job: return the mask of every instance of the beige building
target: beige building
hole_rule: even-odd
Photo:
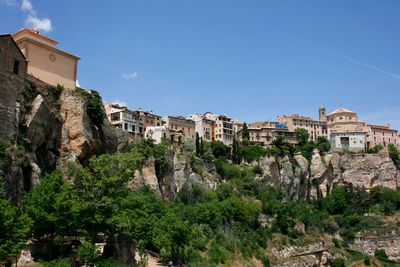
[[[206,112],[203,116],[205,118],[209,120],[211,120],[215,122],[215,130],[214,137],[213,137],[215,141],[220,141],[225,144],[230,146],[233,142],[234,135],[235,135],[232,119],[228,117],[225,115],[218,115],[210,112]]]
[[[56,86],[59,84],[65,86],[63,87],[73,89],[76,87],[77,71],[77,65],[80,58],[76,56],[56,48],[57,42],[40,34],[39,31],[31,29],[23,29],[12,35],[13,38],[25,56],[28,62],[27,72],[34,77],[51,85]]]
[[[163,126],[150,126],[146,127],[145,134],[145,138],[148,139],[153,139],[156,144],[160,144],[164,139],[169,140],[171,137],[169,131],[169,130],[165,125]]]
[[[168,130],[170,135],[170,139],[175,143],[181,144],[182,143],[189,140],[194,140],[196,132],[195,131],[195,123],[193,120],[187,119],[181,116],[165,116],[167,117],[163,117],[165,124],[164,124]]]
[[[213,120],[208,119],[203,116],[204,115],[197,113],[195,113],[188,116],[188,119],[193,120],[195,123],[195,129],[196,133],[198,133],[200,138],[205,141],[209,141],[210,142],[215,141],[215,128],[216,122]]]
[[[268,121],[262,121],[258,122],[255,122],[248,125],[249,135],[249,144],[259,144],[265,146],[270,145],[272,141],[276,140],[278,137],[282,137],[286,141],[293,144],[297,143],[296,136],[294,132],[289,131],[287,127],[283,124],[278,122]],[[241,129],[235,134],[238,140],[242,141],[243,128]]]
[[[366,140],[368,129],[366,123],[360,120],[355,112],[344,108],[339,108],[327,116],[327,120],[328,130],[331,142],[333,147],[337,148],[348,149],[358,151],[362,151],[366,149]]]
[[[144,125],[140,122],[139,117],[139,112],[131,110],[124,106],[120,106],[116,104],[104,104],[104,105],[106,111],[107,117],[112,124],[116,127],[128,132],[132,134],[136,137],[141,137],[144,133]]]
[[[394,145],[398,148],[400,148],[400,139],[397,130],[392,129],[388,126],[373,125],[367,124],[368,129],[367,144],[367,149],[373,148],[378,144],[384,146],[382,147],[386,147],[390,144]]]
[[[326,119],[327,119],[325,107],[320,107],[319,112],[319,120],[316,120],[309,117],[301,116],[297,114],[286,116],[288,115],[281,116],[276,120],[280,123],[284,123],[287,127],[290,132],[294,132],[296,129],[301,128],[306,129],[310,135],[310,140],[317,141],[319,137],[325,137],[329,140],[329,137]]]
[[[141,110],[138,110],[139,115],[139,119],[142,124],[143,122],[144,128],[145,129],[147,129],[147,127],[160,126],[162,126],[162,117],[153,113],[152,111],[149,112]]]

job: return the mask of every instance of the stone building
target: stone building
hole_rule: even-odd
[[[202,116],[205,118],[209,120],[211,120],[215,122],[215,127],[214,140],[216,141],[220,141],[225,144],[230,146],[233,142],[234,135],[235,135],[232,119],[225,115],[220,115],[209,112],[207,112]]]
[[[153,139],[156,144],[160,144],[164,139],[166,140],[170,140],[171,138],[169,131],[169,130],[165,125],[163,126],[150,126],[146,127],[145,133],[144,137],[147,139]]]
[[[138,110],[139,117],[139,121],[144,125],[144,131],[149,127],[158,126],[162,126],[162,116],[157,115],[155,114],[151,111],[149,112],[141,110]]]
[[[249,144],[259,144],[265,146],[270,145],[272,141],[276,140],[278,137],[282,137],[286,141],[293,144],[297,143],[295,132],[289,131],[286,125],[278,122],[268,121],[259,121],[261,122],[256,122],[248,124],[249,136]],[[243,141],[242,139],[243,129],[240,129],[236,134],[236,138],[241,141]]]
[[[20,78],[25,79],[27,71],[27,62],[25,57],[13,39],[11,35],[7,34],[3,35],[0,35],[0,71],[5,71],[9,73],[12,73],[19,76]]]
[[[200,139],[201,137],[204,141],[208,141],[210,142],[215,141],[215,128],[216,122],[213,120],[206,118],[201,114],[197,113],[195,113],[190,115],[187,117],[195,122],[195,130],[197,134],[198,132]]]
[[[366,139],[368,131],[366,123],[358,119],[357,114],[350,110],[343,108],[339,108],[327,116],[327,120],[328,130],[333,147],[337,148],[348,149],[358,151],[362,151],[366,149]]]
[[[139,112],[131,110],[124,106],[120,106],[116,104],[104,104],[104,105],[106,111],[107,117],[112,124],[116,127],[128,132],[132,134],[136,137],[141,137],[144,133],[144,127],[143,123],[139,119]]]
[[[14,40],[25,56],[28,62],[27,73],[53,86],[62,85],[66,88],[74,89],[76,87],[77,71],[77,65],[80,58],[55,47],[57,45],[57,41],[51,39],[40,34],[39,31],[31,29],[23,29],[12,35]]]
[[[163,117],[165,124],[164,124],[168,130],[170,135],[170,138],[172,142],[180,144],[186,141],[195,139],[195,123],[193,120],[187,119],[181,116],[165,116],[167,117]]]
[[[394,145],[398,148],[400,148],[400,139],[397,130],[392,129],[388,126],[374,125],[368,124],[367,127],[368,127],[367,144],[367,149],[374,148],[377,144],[381,145],[386,148],[389,144],[393,144]]]
[[[319,112],[319,120],[316,120],[309,117],[303,116],[297,114],[286,116],[288,115],[281,116],[276,120],[280,123],[284,123],[287,127],[290,132],[294,132],[296,129],[301,128],[307,130],[310,135],[310,140],[317,141],[319,137],[324,137],[329,139],[327,124],[326,119],[327,121],[326,111],[324,107],[320,107]]]

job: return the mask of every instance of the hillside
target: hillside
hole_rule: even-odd
[[[69,259],[74,258],[86,263],[101,266],[130,266],[136,264],[135,252],[144,256],[148,252],[157,254],[164,263],[172,259],[176,265],[195,266],[334,266],[372,264],[379,266],[395,266],[400,259],[398,227],[400,223],[400,194],[398,190],[400,175],[394,154],[384,150],[369,154],[356,154],[327,148],[325,144],[306,144],[296,147],[279,140],[269,148],[239,144],[239,152],[218,142],[202,144],[202,151],[196,151],[195,144],[188,142],[179,148],[167,141],[157,145],[148,140],[132,145],[126,133],[111,126],[104,114],[101,97],[97,92],[80,89],[67,90],[59,86],[54,88],[31,77],[25,81],[8,74],[0,73],[0,175],[3,186],[0,209],[0,262],[8,266],[23,249],[25,255],[19,262],[25,264],[41,261],[43,266],[70,266]],[[102,256],[96,251],[101,248]]]

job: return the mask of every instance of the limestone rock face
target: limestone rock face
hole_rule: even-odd
[[[264,173],[256,178],[268,185],[279,185],[286,189],[291,200],[325,197],[335,185],[351,184],[355,186],[363,187],[368,190],[375,186],[379,185],[393,189],[396,189],[400,183],[400,174],[387,152],[383,152],[378,154],[347,154],[342,151],[334,150],[322,156],[318,150],[314,150],[310,163],[299,153],[294,156],[294,160],[291,161],[288,156],[282,158],[266,157],[260,160],[259,164]]]
[[[92,123],[86,110],[87,103],[83,100],[81,96],[74,91],[70,90],[64,90],[61,95],[60,100],[61,104],[60,109],[60,113],[62,120],[61,147],[60,147],[62,155],[70,153],[74,153],[80,162],[84,162],[88,160],[90,156],[98,154],[102,152],[117,152],[118,140],[115,130],[105,118],[101,126],[97,126]]]
[[[350,248],[355,250],[360,251],[370,256],[374,255],[375,250],[379,249],[383,249],[391,260],[395,260],[396,261],[400,260],[400,234],[397,228],[396,230],[391,230],[384,233],[374,233],[376,232],[361,233],[357,234],[354,243],[350,244]]]
[[[128,186],[132,189],[136,189],[142,186],[148,186],[153,189],[155,193],[159,196],[161,196],[160,185],[159,187],[158,179],[156,175],[155,166],[155,162],[154,157],[150,157],[144,164],[141,170],[136,170],[134,176],[133,180],[129,182]]]

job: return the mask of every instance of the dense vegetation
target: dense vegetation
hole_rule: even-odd
[[[199,140],[195,159],[214,162],[218,172],[226,181],[212,191],[207,191],[198,185],[186,186],[179,192],[176,200],[167,202],[156,196],[147,186],[134,191],[128,189],[126,185],[133,175],[149,157],[154,157],[157,175],[163,178],[169,167],[166,156],[170,147],[168,142],[157,145],[148,140],[135,145],[129,153],[105,154],[91,159],[87,167],[71,164],[66,175],[56,171],[45,176],[35,188],[24,196],[20,210],[14,207],[2,196],[0,200],[0,262],[5,262],[15,257],[27,238],[31,236],[39,240],[50,240],[55,243],[64,243],[67,236],[81,236],[86,240],[76,253],[82,262],[104,266],[119,266],[115,263],[98,255],[93,245],[100,236],[111,236],[118,234],[133,239],[141,250],[147,249],[157,253],[165,260],[172,260],[194,266],[214,266],[221,263],[226,263],[239,256],[245,258],[257,258],[267,267],[271,259],[266,252],[268,241],[277,235],[284,235],[287,242],[295,242],[304,235],[339,233],[343,240],[336,240],[337,247],[347,249],[347,245],[357,232],[368,229],[378,229],[383,225],[380,217],[398,212],[400,208],[400,192],[376,186],[368,194],[364,189],[338,185],[326,198],[310,201],[290,201],[283,188],[267,186],[254,179],[260,169],[231,163],[228,159],[232,157],[232,149],[219,142],[203,143]],[[281,140],[275,141],[273,147],[267,148],[256,145],[240,144],[238,156],[247,162],[255,161],[266,155],[290,154],[298,151],[309,158],[313,148],[327,149],[325,140],[314,143],[304,136],[303,143],[296,147]],[[50,263],[43,263],[52,266],[69,266],[69,260],[63,259]],[[343,260],[337,259],[332,266],[341,266]],[[384,257],[383,252],[376,252],[379,257]],[[262,217],[267,218],[268,223],[262,222]],[[74,182],[68,183],[65,175]],[[361,259],[369,260],[364,254]],[[298,228],[304,224],[304,231]]]

